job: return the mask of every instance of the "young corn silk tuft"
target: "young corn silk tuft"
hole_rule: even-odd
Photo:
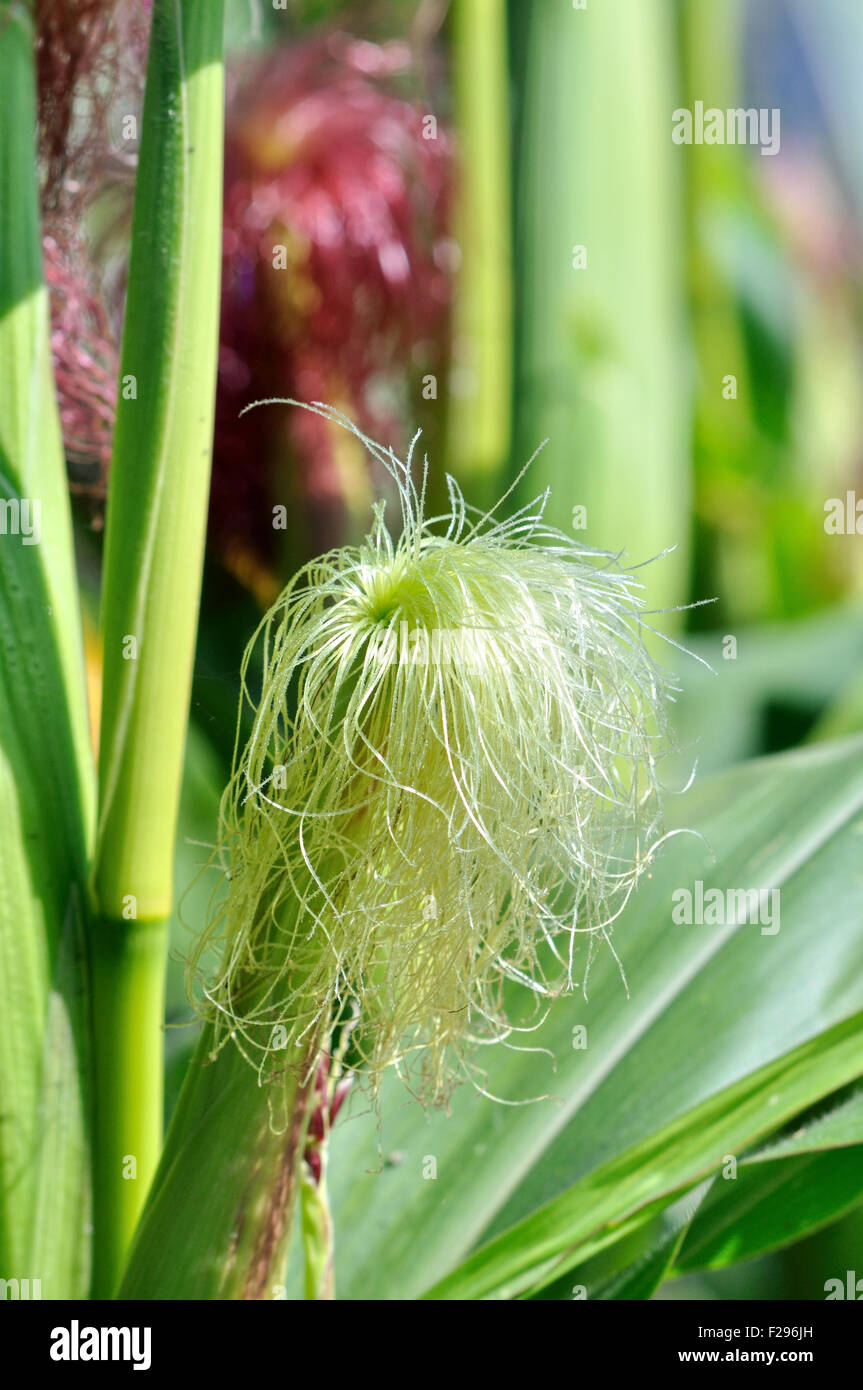
[[[593,952],[625,904],[662,830],[657,765],[665,743],[663,708],[668,685],[644,648],[641,585],[610,554],[588,550],[543,523],[544,498],[502,522],[469,509],[452,478],[447,516],[425,518],[425,467],[419,489],[406,462],[359,436],[397,484],[402,524],[399,540],[390,537],[381,503],[363,545],[331,552],[301,570],[265,617],[244,656],[243,692],[254,712],[251,736],[237,751],[232,779],[223,797],[217,861],[228,881],[188,962],[189,982],[221,1045],[231,1036],[263,1074],[274,1075],[352,1010],[360,1017],[351,1041],[373,1081],[393,1062],[424,1100],[443,1101],[457,1076],[480,1075],[473,1048],[536,1025],[530,1011],[516,1023],[506,1010],[507,981],[517,981],[533,994],[533,1015],[542,1015],[547,1000],[584,982]],[[248,668],[260,652],[264,660],[261,698],[251,696]],[[215,976],[206,980],[204,958],[216,946],[220,956]],[[354,430],[347,418],[317,404],[316,412]]]

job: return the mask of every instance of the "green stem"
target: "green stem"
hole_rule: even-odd
[[[102,924],[93,931],[93,983],[97,1072],[102,1095],[96,1110],[97,1207],[95,1229],[96,1286],[105,1294],[116,1282],[143,1198],[155,1168],[161,1143],[163,982],[168,921],[173,907],[174,850],[202,572],[210,471],[218,337],[223,113],[222,0],[154,0],[124,328],[121,377],[107,514],[103,592],[104,676],[99,761],[99,810],[93,878]],[[137,1178],[126,1178],[121,1160],[126,1153],[136,1159]]]
[[[689,386],[680,366],[687,352],[679,267],[683,243],[682,162],[672,139],[668,93],[677,89],[671,5],[664,0],[618,0],[614,5],[591,3],[581,12],[566,4],[541,3],[529,6],[518,194],[520,303],[517,456],[526,460],[545,437],[549,442],[524,480],[519,496],[524,503],[551,488],[545,519],[593,547],[625,549],[630,563],[642,562],[676,545],[650,575],[652,610],[684,603],[688,592],[689,462]],[[660,620],[666,628],[679,621],[670,615]]]
[[[334,1264],[334,1230],[326,1183],[326,1143],[320,1146],[322,1163],[320,1177],[317,1182],[306,1167],[302,1172],[300,1193],[301,1201],[301,1221],[305,1264],[304,1291],[306,1301],[331,1301],[335,1299]]]
[[[453,81],[460,150],[457,232],[462,257],[453,316],[453,354],[447,424],[447,456],[450,468],[461,481],[470,480],[475,501],[491,502],[499,474],[510,452],[512,373],[512,309],[511,210],[506,11],[504,0],[456,0],[452,11]]]
[[[219,308],[223,94],[221,59],[222,5],[219,0],[155,0],[122,352],[122,389],[118,407],[107,516],[103,594],[104,688],[99,766],[100,801],[95,879],[104,916],[123,919],[131,894],[139,920],[168,918],[173,906],[173,861],[183,755],[200,594],[212,448]]]
[[[162,1021],[164,1014],[164,962],[167,933],[166,923],[101,922],[91,936],[98,1119],[94,1160],[94,1221],[97,1234],[93,1275],[93,1298],[110,1298],[114,1293],[160,1151],[163,1118]]]

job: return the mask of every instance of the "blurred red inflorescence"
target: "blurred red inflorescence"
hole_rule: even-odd
[[[134,157],[121,151],[110,128],[112,114],[138,108],[143,90],[150,12],[150,0],[36,0],[36,57],[44,271],[50,299],[52,353],[63,439],[72,489],[93,499],[93,522],[99,525],[111,451],[117,390],[118,354],[99,268],[94,264],[83,223],[89,204],[120,171],[124,189],[133,189]]]
[[[255,59],[237,76],[228,109],[221,342],[211,522],[221,548],[252,537],[259,555],[273,552],[272,503],[289,500],[275,491],[281,463],[292,473],[304,508],[303,528],[314,548],[326,548],[337,525],[340,489],[330,427],[309,413],[256,411],[238,421],[239,410],[252,400],[285,395],[341,405],[375,436],[399,442],[394,410],[378,387],[389,378],[401,378],[422,345],[440,340],[450,291],[445,252],[452,158],[450,143],[439,128],[430,139],[420,110],[392,91],[391,69],[406,62],[405,45],[379,46],[335,34]]]
[[[35,46],[43,215],[80,211],[100,182],[100,171],[110,150],[109,115],[119,98],[131,93],[137,100],[142,92],[151,8],[150,0],[35,0],[36,41]]]
[[[271,507],[280,502],[297,510],[290,527],[309,549],[323,549],[340,538],[345,512],[344,487],[330,426],[307,412],[256,411],[240,419],[244,405],[274,395],[339,404],[375,437],[401,447],[398,396],[413,363],[431,371],[442,360],[450,287],[448,224],[453,158],[448,135],[395,89],[412,58],[405,43],[374,44],[331,33],[248,57],[230,72],[226,130],[221,336],[209,538],[223,558],[250,574],[273,560],[278,546]],[[66,450],[74,486],[103,496],[111,447],[118,364],[114,335],[118,295],[89,256],[81,218],[109,184],[122,193],[111,209],[130,205],[135,157],[110,128],[117,114],[138,107],[143,87],[149,7],[140,0],[38,0],[38,58],[45,266],[51,297],[54,362]]]
[[[109,463],[116,407],[118,361],[104,307],[92,284],[92,275],[85,250],[68,229],[61,241],[50,234],[43,236],[43,263],[51,304],[51,347],[64,445],[72,490],[98,497],[104,494]]]

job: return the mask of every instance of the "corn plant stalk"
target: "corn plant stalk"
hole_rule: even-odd
[[[99,766],[100,801],[94,879],[102,921],[93,934],[96,1062],[100,1101],[96,1145],[96,1243],[94,1292],[105,1297],[114,1289],[160,1149],[162,1118],[161,1041],[167,920],[172,906],[174,845],[201,579],[212,440],[219,292],[223,107],[222,0],[155,0],[148,67],[107,527],[103,593],[104,677]]]
[[[450,470],[464,483],[471,483],[475,502],[485,501],[495,490],[500,471],[508,459],[510,444],[512,373],[512,305],[510,154],[507,70],[506,6],[503,0],[456,0],[452,13],[453,80],[460,149],[457,229],[461,258],[453,320],[453,355],[447,425],[447,453]]]
[[[326,1151],[322,1155],[321,1171],[317,1180],[307,1171],[302,1172],[300,1190],[300,1206],[304,1259],[304,1294],[306,1301],[331,1301],[335,1299],[333,1219],[326,1184]]]
[[[747,206],[747,159],[741,149],[695,144],[680,150],[686,167],[689,302],[691,309],[696,385],[694,432],[694,461],[697,517],[714,532],[723,589],[735,611],[745,610],[746,594],[751,598],[759,587],[730,517],[737,509],[730,499],[743,498],[765,449],[754,420],[753,384],[750,380],[740,307],[735,288],[720,270],[711,236],[717,227],[729,229]],[[732,0],[720,7],[697,5],[679,8],[679,47],[682,57],[683,103],[691,108],[695,100],[726,110],[742,102],[742,7],[739,0]],[[735,378],[735,399],[728,401],[721,389],[729,374]],[[713,581],[713,575],[696,576],[696,587]],[[710,553],[707,547],[698,547],[695,555]]]
[[[683,250],[682,159],[671,139],[671,106],[665,95],[675,87],[672,9],[667,0],[621,0],[615,5],[536,4],[530,8],[519,183],[516,282],[521,288],[516,436],[518,458],[527,458],[543,436],[550,441],[524,482],[530,496],[551,485],[550,521],[600,549],[624,547],[631,560],[640,563],[670,546],[678,547],[651,579],[651,594],[659,608],[686,601],[689,500],[688,420],[691,395],[678,267]]]

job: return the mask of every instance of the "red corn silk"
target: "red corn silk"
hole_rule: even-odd
[[[35,0],[39,143],[43,178],[42,201],[44,211],[72,201],[71,195],[83,192],[92,161],[97,157],[99,142],[97,133],[104,117],[107,95],[100,80],[111,19],[111,6],[104,0]],[[66,177],[72,168],[76,172],[73,180]]]
[[[112,294],[85,234],[84,221],[91,202],[109,186],[120,187],[120,223],[131,215],[136,146],[130,150],[112,128],[115,118],[139,109],[143,94],[150,14],[150,0],[36,0],[36,67],[43,267],[50,300],[52,357],[63,440],[72,491],[89,496],[93,525],[101,524],[115,415],[118,369],[117,339],[122,310],[123,279]]]
[[[319,1060],[315,1079],[314,1098],[308,1125],[303,1158],[316,1185],[320,1183],[323,1165],[323,1152],[328,1136],[351,1089],[353,1077],[350,1073],[341,1077],[330,1092],[330,1072],[331,1060],[328,1053],[324,1052]]]
[[[95,499],[93,522],[98,525],[102,514],[98,502],[105,494],[116,409],[118,359],[106,313],[92,279],[92,270],[82,246],[68,227],[60,239],[49,233],[43,237],[43,264],[51,304],[51,345],[59,412],[71,489]]]
[[[101,182],[104,164],[111,153],[110,113],[120,98],[134,97],[133,107],[139,104],[144,82],[151,7],[150,0],[35,0],[35,46],[40,170],[42,175],[41,199],[43,215],[79,213]]]
[[[259,558],[273,558],[279,541],[271,509],[277,502],[300,511],[287,521],[311,554],[337,542],[346,516],[332,427],[306,412],[263,407],[238,420],[238,412],[250,402],[274,395],[326,401],[345,410],[373,435],[400,445],[390,387],[402,384],[419,345],[443,339],[450,288],[444,255],[452,164],[451,145],[439,127],[435,139],[423,139],[423,112],[393,91],[392,70],[406,62],[405,45],[375,45],[338,35],[303,43],[254,59],[235,75],[228,108],[219,381],[210,532],[223,552],[252,545]]]

